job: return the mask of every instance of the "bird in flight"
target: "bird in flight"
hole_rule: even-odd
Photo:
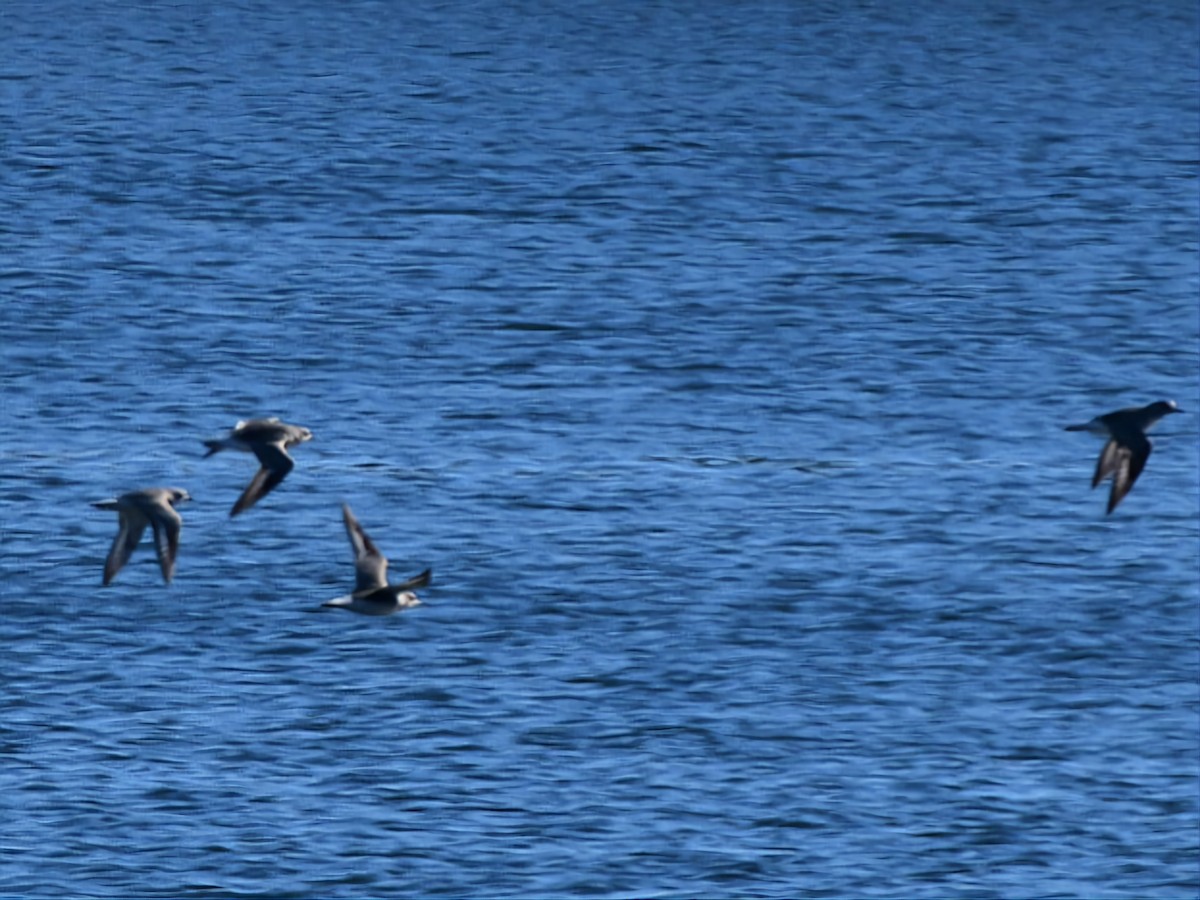
[[[180,488],[156,487],[132,491],[115,498],[93,503],[96,508],[116,511],[119,515],[118,531],[105,563],[103,583],[107,587],[129,559],[147,527],[151,527],[164,581],[169,584],[174,573],[182,523],[182,518],[174,508],[176,504],[192,499],[186,491]]]
[[[388,584],[386,575],[388,562],[362,527],[347,504],[343,504],[343,516],[347,534],[355,557],[356,582],[353,593],[327,601],[323,606],[342,608],[365,615],[382,616],[421,604],[413,589],[429,585],[432,571],[428,569],[413,577],[398,584]]]
[[[309,441],[313,438],[312,432],[306,428],[281,422],[277,417],[239,421],[225,438],[203,441],[208,448],[205,458],[225,449],[253,453],[260,463],[260,468],[231,509],[231,518],[251,507],[281,483],[295,465],[287,451],[289,447]]]
[[[1126,408],[1098,416],[1086,423],[1067,426],[1066,431],[1084,431],[1106,438],[1106,443],[1098,459],[1092,483],[1094,489],[1105,477],[1113,476],[1106,514],[1110,514],[1129,492],[1144,468],[1152,450],[1152,445],[1146,435],[1151,426],[1167,415],[1182,412],[1172,400],[1161,400],[1142,407]]]

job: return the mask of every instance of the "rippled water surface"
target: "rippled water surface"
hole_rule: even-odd
[[[347,3],[77,4],[15,0],[0,13],[0,605],[0,893],[32,896],[1193,897],[1200,891],[1198,653],[1197,25],[1194,4],[951,3]],[[116,517],[89,502],[156,483],[190,490],[176,580],[164,587],[148,540],[108,589],[99,584]],[[1111,517],[1089,483],[1100,442],[1061,426],[1163,396],[1190,410],[1161,424],[1142,480]],[[400,577],[433,566],[425,606],[382,620],[320,608],[354,577],[338,507],[349,501]],[[227,517],[255,462],[235,453],[203,459],[202,440],[251,415],[276,415],[314,429],[284,485],[244,516]]]

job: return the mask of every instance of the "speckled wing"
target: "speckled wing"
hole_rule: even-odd
[[[345,526],[355,557],[356,580],[354,593],[371,592],[386,586],[387,559],[378,549],[362,527],[352,512],[348,504],[343,504],[343,513]]]

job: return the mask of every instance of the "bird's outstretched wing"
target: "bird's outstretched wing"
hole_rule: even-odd
[[[373,591],[386,585],[387,560],[364,530],[352,512],[348,504],[343,504],[343,515],[347,534],[354,552],[356,573],[355,594],[365,591]]]
[[[281,443],[254,444],[254,453],[261,466],[231,510],[230,516],[233,517],[251,507],[281,483],[295,465]]]
[[[143,514],[136,510],[120,510],[118,531],[106,560],[103,580],[103,584],[107,586],[127,562],[140,541],[146,527],[149,523]]]
[[[1101,458],[1101,465],[1110,454],[1110,447],[1117,446],[1112,452],[1113,459],[1109,464],[1113,475],[1113,479],[1106,514],[1110,514],[1129,492],[1144,469],[1152,449],[1151,442],[1142,435],[1128,437],[1124,444],[1118,444],[1114,439],[1107,444]]]
[[[162,574],[166,583],[170,583],[174,574],[182,524],[182,518],[165,499],[161,504],[157,505],[150,519]]]

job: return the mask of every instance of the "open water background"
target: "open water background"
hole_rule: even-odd
[[[0,11],[0,842],[0,894],[28,896],[1195,897],[1200,890],[1198,485],[1197,18],[1195,3],[961,2],[329,2],[180,4],[9,0]],[[99,582],[116,519],[88,502],[154,483],[190,489],[176,581],[164,587],[148,542],[107,590]],[[1163,396],[1192,411],[1161,424],[1146,474],[1112,517],[1088,484],[1100,442],[1061,426]],[[426,606],[382,621],[319,608],[353,578],[338,506],[345,499],[403,576],[433,566]],[[226,516],[255,463],[232,453],[202,461],[202,440],[251,415],[277,415],[315,430],[283,487],[236,521]]]

